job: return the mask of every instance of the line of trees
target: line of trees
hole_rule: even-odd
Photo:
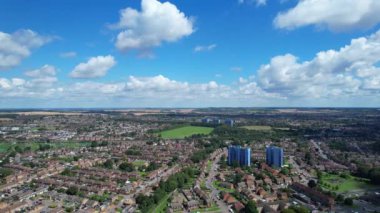
[[[372,168],[366,165],[359,165],[357,169],[356,175],[363,178],[367,178],[370,179],[371,183],[376,185],[380,185],[380,169],[379,167],[375,168]]]

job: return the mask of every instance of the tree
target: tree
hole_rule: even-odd
[[[71,177],[76,175],[70,170],[71,169],[65,168],[64,171],[61,172],[61,175],[67,176],[71,176]]]
[[[344,204],[350,206],[354,205],[353,204],[353,199],[351,198],[345,198],[344,200]]]
[[[146,169],[147,172],[155,170],[159,167],[158,166],[155,162],[151,162],[153,163],[150,163],[148,167]]]
[[[234,179],[234,183],[237,184],[241,182],[243,177],[241,174],[235,174]]]
[[[296,213],[308,213],[310,212],[309,209],[305,208],[307,207],[301,206],[290,206],[288,209],[293,211],[288,211],[287,213],[295,212]]]
[[[98,146],[97,142],[93,141],[91,143],[91,147],[94,148]]]
[[[245,205],[244,212],[247,213],[258,213],[258,211],[256,207],[256,203],[254,202],[255,201],[249,200],[247,204]]]
[[[220,159],[220,161],[226,161],[226,159],[225,155],[222,155]]]
[[[239,162],[236,160],[232,161],[231,167],[232,166],[234,168],[240,167],[239,166]]]
[[[105,160],[107,161],[103,163],[103,166],[108,169],[113,169],[113,161],[109,159],[107,160]]]
[[[134,168],[132,164],[127,162],[124,162],[120,164],[119,167],[120,170],[128,172],[133,172],[134,170]]]
[[[369,177],[372,183],[378,185],[380,184],[380,168],[374,168],[370,170],[369,173]]]
[[[27,152],[31,151],[33,149],[29,146],[28,146],[24,148],[24,151]]]
[[[281,173],[285,175],[289,175],[289,169],[284,167],[281,169]]]
[[[51,149],[51,145],[47,144],[40,144],[39,147],[40,152],[41,151],[45,151]]]
[[[309,151],[305,153],[305,161],[308,163],[306,164],[312,165],[313,161],[312,163],[312,157],[310,152]]]
[[[206,150],[201,150],[196,152],[191,156],[190,160],[191,159],[194,163],[198,163],[203,160],[207,158],[208,154],[207,154]]]
[[[320,170],[317,170],[317,176],[318,180],[322,180],[323,174]]]
[[[23,149],[18,145],[17,144],[14,148],[17,153],[22,153],[23,151]]]
[[[357,169],[356,175],[360,177],[367,178],[370,170],[370,167],[366,165],[362,165],[364,164],[360,165],[359,165]]]
[[[70,195],[77,195],[79,192],[78,188],[74,186],[70,186],[66,191],[67,194]]]
[[[315,180],[311,180],[308,182],[308,186],[311,188],[315,188],[317,186],[317,182],[316,184]]]
[[[339,202],[343,202],[344,200],[344,196],[341,194],[340,194],[336,197],[336,201]]]
[[[10,169],[4,168],[0,168],[0,183],[4,181],[5,181],[5,177],[6,177],[12,174],[14,172]]]

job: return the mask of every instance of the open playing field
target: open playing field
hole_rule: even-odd
[[[147,162],[143,160],[136,160],[132,162],[133,166],[135,166],[140,167],[146,164]]]
[[[197,134],[202,134],[207,135],[211,133],[213,129],[214,128],[209,127],[189,126],[183,126],[185,127],[181,127],[173,129],[160,132],[161,137],[165,139],[181,139]]]
[[[360,189],[367,189],[372,187],[372,185],[368,183],[368,180],[356,178],[352,176],[349,176],[344,178],[338,175],[331,174],[327,174],[325,173],[322,178],[323,183],[322,187],[327,189],[339,192],[347,192],[351,190]]]

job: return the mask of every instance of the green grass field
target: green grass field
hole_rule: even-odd
[[[209,173],[211,171],[212,167],[212,161],[209,160],[207,163],[207,172]]]
[[[214,205],[209,208],[204,208],[193,210],[192,209],[191,213],[195,213],[199,212],[201,213],[206,212],[204,213],[209,212],[222,212],[219,207],[218,207],[215,205]]]
[[[12,143],[0,143],[0,153],[2,153],[7,152],[7,151],[12,145]]]
[[[196,179],[194,178],[190,178],[189,182],[185,184],[186,185],[182,188],[185,189],[190,189],[194,186],[195,182]]]
[[[220,182],[218,181],[214,181],[212,184],[214,188],[218,189],[220,191],[231,193],[235,192],[235,190],[233,189],[228,189],[220,186]]]
[[[209,127],[189,126],[183,126],[185,127],[181,127],[169,130],[166,130],[159,133],[163,139],[181,139],[197,134],[202,134],[206,135],[210,134],[213,130],[213,128]]]
[[[132,162],[132,165],[135,166],[140,167],[146,164],[146,161],[142,160],[136,160]]]
[[[372,185],[368,183],[368,180],[355,178],[356,177],[350,176],[344,178],[338,175],[331,174],[327,174],[325,173],[322,178],[322,187],[326,189],[335,191],[340,192],[347,192],[351,190],[360,189],[367,189],[372,187]]]

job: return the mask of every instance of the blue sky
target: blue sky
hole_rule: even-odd
[[[214,0],[192,1],[176,0],[170,1],[144,0],[57,0],[53,1],[3,0],[0,7],[0,107],[6,108],[39,107],[148,107],[273,106],[374,107],[379,107],[380,77],[379,61],[380,57],[380,36],[378,32],[380,19],[380,3],[375,0],[354,1],[350,0],[266,0]]]

